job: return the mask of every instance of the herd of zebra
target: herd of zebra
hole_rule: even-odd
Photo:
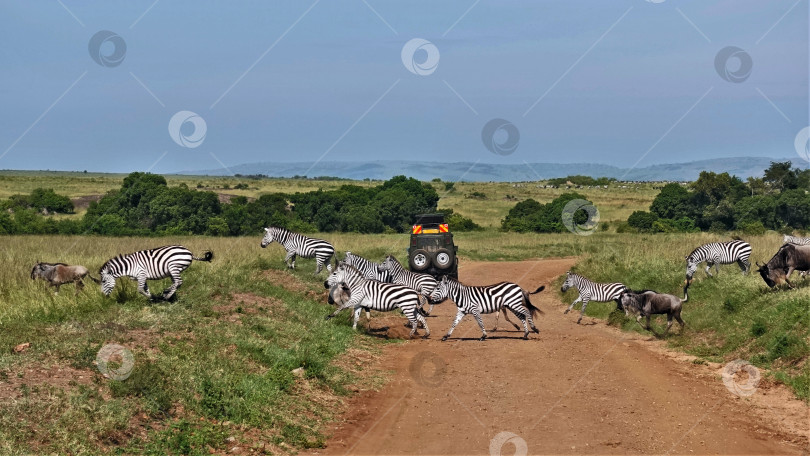
[[[527,340],[530,331],[539,332],[532,319],[542,311],[531,303],[530,296],[545,290],[543,284],[530,293],[511,281],[485,286],[468,286],[445,275],[440,281],[427,274],[415,273],[403,267],[395,257],[389,255],[379,264],[347,251],[343,260],[338,262],[334,247],[327,241],[313,238],[278,227],[267,227],[261,243],[263,249],[275,240],[286,249],[286,265],[294,270],[296,257],[316,259],[316,275],[325,267],[331,273],[323,285],[330,290],[328,301],[338,308],[325,318],[329,319],[346,309],[353,309],[353,326],[355,330],[362,309],[370,319],[370,310],[383,311],[400,310],[408,319],[413,337],[419,326],[424,328],[424,338],[431,334],[424,317],[432,312],[434,304],[450,298],[458,308],[454,322],[442,340],[446,340],[465,315],[472,314],[482,331],[481,341],[488,337],[480,315],[496,312],[495,332],[499,315],[503,309],[505,319],[519,330],[520,326],[509,319],[508,312],[512,313],[522,322],[523,338]],[[687,292],[699,264],[706,263],[705,272],[711,277],[711,266],[719,270],[719,264],[738,263],[744,275],[749,271],[752,248],[746,241],[738,240],[701,245],[685,257],[687,264],[683,298],[650,290],[635,291],[620,283],[598,283],[569,271],[562,286],[562,292],[574,287],[580,294],[563,313],[571,311],[576,303],[581,302],[580,322],[590,301],[605,302],[614,301],[627,315],[634,314],[639,323],[646,316],[648,331],[651,314],[666,314],[668,319],[667,330],[671,327],[673,318],[684,325],[680,317],[681,305],[689,299]],[[90,278],[100,284],[104,295],[110,295],[119,277],[128,277],[137,281],[139,292],[150,299],[172,300],[182,283],[181,274],[193,261],[212,261],[213,253],[208,251],[198,258],[182,245],[171,245],[117,256],[105,262],[99,271],[100,279]],[[62,263],[37,263],[31,273],[32,279],[43,278],[58,289],[61,284],[74,282],[79,290],[88,271],[82,266],[69,266]],[[172,278],[172,284],[158,296],[151,295],[146,280]],[[810,249],[810,238],[799,238],[785,235],[783,250],[786,246],[801,246]]]

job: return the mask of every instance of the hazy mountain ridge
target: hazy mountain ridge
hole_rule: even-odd
[[[311,162],[278,163],[274,162],[247,163],[228,167],[233,174],[262,174],[272,177],[288,177],[305,175],[309,177],[330,176],[358,180],[366,179],[383,180],[402,174],[422,180],[441,179],[445,181],[497,181],[501,182],[532,181],[572,175],[584,175],[594,177],[612,177],[623,180],[654,181],[691,181],[697,179],[701,171],[727,172],[744,179],[750,176],[761,176],[772,161],[791,161],[797,167],[806,168],[807,163],[798,159],[776,159],[764,157],[736,157],[711,159],[680,163],[653,165],[632,169],[603,164],[577,163],[550,163],[504,164],[461,162],[452,163],[384,160],[369,162],[347,162],[325,161],[313,166]],[[192,170],[182,171],[177,174],[212,175],[230,175],[226,169]]]

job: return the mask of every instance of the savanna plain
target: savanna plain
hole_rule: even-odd
[[[325,273],[315,277],[313,260],[299,259],[295,271],[283,264],[284,250],[277,244],[260,249],[261,233],[243,237],[174,236],[170,237],[4,236],[0,239],[0,430],[0,454],[131,454],[290,453],[327,446],[333,427],[352,402],[368,392],[381,391],[399,375],[381,364],[389,350],[425,341],[400,339],[399,332],[372,331],[363,318],[358,331],[351,330],[349,311],[328,322],[323,317],[334,309],[326,302]],[[484,262],[496,270],[501,262],[571,258],[572,270],[600,282],[620,281],[632,288],[682,294],[686,255],[697,245],[741,236],[753,246],[752,261],[766,262],[782,243],[782,235],[773,231],[754,236],[737,233],[620,233],[615,229],[635,210],[647,210],[660,187],[652,183],[612,183],[606,188],[572,188],[592,201],[600,212],[600,224],[591,235],[500,232],[500,222],[515,203],[530,198],[546,204],[567,189],[544,187],[543,183],[456,183],[449,191],[443,182],[434,182],[442,206],[462,214],[483,227],[480,231],[454,233],[460,259],[460,281],[465,281],[463,265]],[[590,302],[585,315],[611,330],[650,338],[667,350],[685,354],[694,369],[742,358],[762,371],[761,388],[783,388],[805,405],[810,401],[810,285],[795,274],[796,289],[769,289],[755,272],[743,277],[736,265],[728,265],[713,279],[699,270],[682,313],[687,328],[656,338],[609,303]],[[194,263],[186,272],[176,301],[152,303],[136,292],[134,283],[123,279],[109,298],[102,295],[99,286],[86,279],[87,287],[77,294],[69,283],[57,295],[41,281],[30,280],[31,267],[39,260],[85,265],[95,277],[101,264],[117,254],[178,243],[198,254],[208,249],[215,253],[212,263]],[[122,175],[4,172],[0,177],[0,198],[47,187],[74,200],[78,213],[56,217],[81,217],[87,203],[121,184]],[[218,192],[221,198],[336,188],[350,181],[299,179],[247,179],[236,177],[167,176],[168,183]],[[408,234],[311,233],[334,244],[340,258],[347,250],[378,262],[388,253],[407,263]],[[105,344],[120,344],[133,352],[134,366],[128,379],[119,381],[104,377],[96,366],[97,353]],[[552,303],[543,311],[559,313],[578,296],[576,291],[560,292],[561,276],[545,284]],[[439,339],[446,328],[434,325],[431,339]],[[660,335],[666,320],[658,316],[653,325]],[[168,287],[167,281],[149,283],[152,291]],[[575,325],[575,314],[565,321],[555,320],[559,325]],[[386,319],[404,323],[405,317],[385,314]],[[350,183],[375,186],[372,180]],[[484,344],[497,345],[503,340],[487,340]],[[544,363],[541,356],[527,362]],[[543,316],[536,321],[543,332]]]

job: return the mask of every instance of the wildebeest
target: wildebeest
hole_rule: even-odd
[[[83,278],[88,275],[95,283],[100,283],[100,280],[90,276],[88,271],[84,266],[78,265],[68,265],[64,263],[50,263],[38,262],[33,268],[31,272],[31,279],[41,278],[49,282],[51,286],[56,288],[56,293],[58,293],[60,286],[66,283],[74,282],[76,289],[76,295],[84,287]]]
[[[685,325],[680,315],[683,303],[688,300],[687,288],[684,288],[684,300],[673,295],[660,293],[650,290],[637,291],[629,290],[622,292],[619,299],[627,314],[632,313],[636,315],[636,320],[641,326],[641,318],[646,316],[646,325],[645,329],[652,331],[650,324],[651,315],[658,314],[667,314],[667,326],[665,332],[668,332],[673,323],[673,318],[679,322],[682,330]]]
[[[774,287],[782,282],[787,283],[789,287],[794,288],[788,278],[794,270],[807,271],[810,267],[810,245],[798,245],[790,243],[783,244],[775,255],[765,264],[761,266],[757,261],[758,271],[763,279],[769,287]]]

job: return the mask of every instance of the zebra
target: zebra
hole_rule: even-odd
[[[171,277],[172,285],[162,292],[161,299],[170,300],[183,282],[180,275],[194,260],[210,262],[213,257],[212,251],[206,251],[202,257],[196,257],[186,248],[180,245],[170,245],[117,256],[105,262],[100,271],[102,292],[108,297],[115,286],[117,277],[127,276],[137,281],[139,293],[153,300],[157,298],[150,293],[146,281]]]
[[[563,293],[572,288],[576,288],[579,292],[578,298],[563,312],[566,314],[571,311],[577,302],[582,302],[581,312],[576,324],[579,324],[584,315],[587,305],[591,300],[601,302],[616,301],[618,310],[623,308],[620,299],[620,294],[628,289],[623,283],[600,283],[594,282],[578,274],[568,271],[566,273],[566,279],[561,288]]]
[[[419,294],[413,289],[403,285],[384,283],[364,278],[360,272],[351,265],[340,262],[324,283],[326,289],[342,283],[349,287],[350,299],[331,314],[326,316],[326,320],[333,318],[342,310],[348,308],[354,308],[353,324],[351,328],[356,329],[361,310],[366,307],[379,311],[389,311],[399,308],[408,319],[412,328],[410,334],[412,338],[416,332],[417,326],[420,322],[425,330],[424,338],[429,337],[430,331],[424,317],[419,311]]]
[[[403,285],[410,287],[429,300],[429,309],[425,312],[428,316],[432,311],[435,303],[428,298],[438,284],[437,280],[428,274],[417,273],[404,269],[396,258],[391,255],[387,255],[384,261],[378,267],[378,271],[383,272],[387,272],[391,275],[391,283]]]
[[[319,274],[325,264],[327,271],[332,272],[332,267],[330,263],[330,259],[334,254],[334,247],[329,243],[320,239],[310,238],[301,234],[290,231],[284,228],[276,227],[270,227],[264,228],[265,234],[261,242],[261,247],[265,248],[274,241],[278,242],[286,249],[287,253],[284,261],[290,269],[294,269],[296,256],[300,256],[304,258],[316,258],[316,269],[315,274]]]
[[[344,262],[356,268],[364,277],[364,278],[386,283],[392,283],[391,275],[389,271],[380,271],[379,268],[380,264],[371,261],[363,257],[348,251],[345,254]]]
[[[438,302],[448,298],[455,302],[458,308],[456,317],[446,335],[442,337],[442,341],[446,341],[451,335],[458,323],[468,314],[473,315],[482,331],[481,342],[488,337],[480,314],[495,313],[505,307],[511,311],[522,321],[524,332],[523,339],[528,341],[529,326],[534,333],[539,333],[532,319],[540,310],[531,303],[528,295],[538,293],[544,290],[546,286],[541,286],[535,291],[530,293],[524,290],[517,284],[509,282],[502,282],[487,286],[467,286],[447,276],[443,277],[431,294],[431,300]]]
[[[726,242],[720,242],[705,244],[698,247],[685,257],[687,262],[686,275],[686,279],[687,285],[691,283],[694,274],[699,264],[705,260],[706,266],[705,270],[708,276],[712,277],[710,270],[713,265],[719,274],[719,264],[729,264],[737,262],[744,275],[750,270],[750,263],[749,259],[752,249],[749,243],[741,240],[734,240]]]
[[[783,240],[783,244],[786,243],[790,243],[798,245],[806,245],[810,244],[810,238],[795,237],[795,236],[788,235],[784,235]]]

